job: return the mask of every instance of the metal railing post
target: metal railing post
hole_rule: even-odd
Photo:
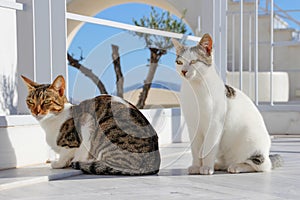
[[[258,89],[259,91],[258,84],[258,0],[256,0],[255,5],[255,40],[254,38],[255,42],[255,51],[254,49],[255,59],[254,63],[255,71],[255,103],[258,107],[259,102],[258,101]]]
[[[235,72],[235,25],[234,27],[235,21],[235,15],[232,15],[232,72]]]
[[[270,105],[272,106],[274,105],[273,98],[273,77],[274,59],[273,54],[274,48],[273,44],[274,44],[274,11],[274,1],[272,0],[270,0]]]
[[[243,88],[243,0],[240,0],[240,70],[239,68],[240,72],[239,76],[240,89],[242,92]]]

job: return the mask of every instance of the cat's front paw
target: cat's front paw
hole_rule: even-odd
[[[227,172],[230,173],[239,173],[244,172],[244,170],[242,166],[243,165],[236,164],[232,164],[228,167]]]
[[[65,168],[65,166],[66,168],[65,163],[60,162],[56,161],[52,161],[51,163],[51,167],[54,169],[58,169]]]
[[[230,166],[229,168],[228,166],[227,172],[230,173],[240,173],[240,169],[238,167],[234,166]]]
[[[193,165],[189,167],[188,170],[188,174],[191,175],[199,175],[200,173],[200,166]]]
[[[200,174],[203,175],[212,175],[214,172],[214,168],[213,167],[205,166],[201,166],[200,169]]]

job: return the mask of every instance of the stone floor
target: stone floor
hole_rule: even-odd
[[[211,176],[207,176],[187,175],[186,168],[190,165],[191,161],[190,149],[188,143],[178,143],[167,145],[161,147],[162,163],[159,175],[135,177],[117,176],[105,176],[85,175],[78,171],[70,169],[53,170],[47,165],[0,171],[0,199],[8,200],[13,199],[43,200],[72,199],[152,199],[227,199],[300,199],[300,138],[292,137],[273,138],[272,153],[278,153],[282,155],[285,162],[284,166],[268,173],[258,173],[228,174],[224,172],[218,172]]]

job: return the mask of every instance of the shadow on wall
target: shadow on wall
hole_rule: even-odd
[[[8,129],[7,124],[7,122],[5,116],[0,116],[0,170],[5,169],[11,168],[15,168],[17,164],[15,152],[14,148],[12,146],[7,129]]]
[[[0,99],[0,114],[9,115],[13,114],[17,114],[16,101],[15,103],[16,91],[16,85],[15,78],[13,78],[3,75],[0,79],[1,94]]]

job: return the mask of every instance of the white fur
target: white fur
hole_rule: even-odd
[[[52,168],[61,168],[68,167],[75,154],[76,148],[72,149],[68,149],[63,147],[57,146],[57,145],[56,141],[60,130],[61,125],[68,119],[70,118],[70,109],[72,105],[68,103],[67,102],[64,106],[64,110],[58,114],[56,115],[50,113],[42,117],[39,121],[39,122],[41,126],[44,130],[46,134],[46,141],[49,146],[58,154],[59,154],[59,158],[58,161],[52,161],[51,164]]]
[[[192,165],[189,169],[189,174],[213,174],[215,168],[224,170],[233,173],[256,171],[267,171],[271,169],[271,163],[269,157],[269,152],[271,143],[270,138],[261,115],[251,100],[242,92],[234,88],[236,92],[236,96],[232,99],[225,97],[225,87],[223,81],[217,74],[215,68],[214,63],[209,67],[200,61],[192,65],[189,61],[197,59],[195,53],[188,50],[181,56],[183,65],[176,65],[177,71],[183,76],[183,81],[181,89],[181,106],[188,128],[193,159]],[[252,161],[248,160],[255,152],[261,153],[265,159],[264,163],[260,165],[255,165]],[[188,71],[184,77],[182,70]]]
[[[81,128],[81,132],[82,140],[81,144],[78,150],[76,151],[75,156],[73,160],[74,162],[77,161],[87,161],[89,157],[89,152],[91,148],[91,143],[90,139],[91,133],[95,132],[94,121],[93,116],[90,114],[86,113],[80,118],[83,120]],[[93,157],[94,159],[94,155],[92,155]]]

